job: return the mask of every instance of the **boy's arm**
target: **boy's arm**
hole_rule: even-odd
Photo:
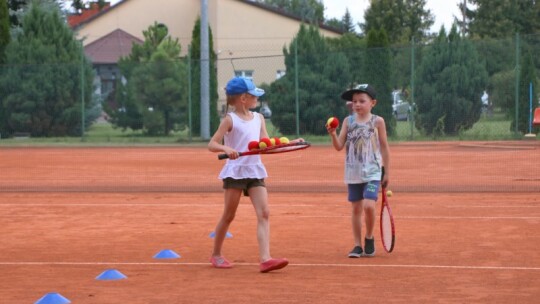
[[[385,122],[383,118],[379,117],[377,121],[377,126],[379,138],[382,159],[384,167],[384,174],[382,184],[386,188],[389,182],[390,170],[390,152],[387,135]]]
[[[338,151],[342,150],[345,145],[348,126],[348,119],[344,119],[339,135],[337,135],[336,128],[332,128],[328,125],[326,126],[329,134],[331,138],[334,148]]]

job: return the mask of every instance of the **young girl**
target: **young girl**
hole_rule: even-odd
[[[387,138],[385,122],[383,118],[371,113],[372,108],[376,105],[376,93],[372,86],[363,84],[341,94],[341,98],[352,103],[352,114],[344,119],[339,135],[336,135],[336,128],[326,127],[331,137],[334,148],[339,151],[346,147],[345,170],[345,182],[348,186],[348,198],[352,206],[352,227],[355,245],[352,251],[347,255],[351,258],[357,258],[363,256],[375,256],[374,237],[373,235],[376,217],[375,206],[380,185],[386,186],[389,182],[390,168],[390,153]],[[363,249],[362,246],[362,229],[361,216],[365,211],[365,224],[366,228]],[[385,173],[381,180],[383,165]]]
[[[258,140],[268,136],[264,119],[261,114],[249,111],[256,106],[258,98],[264,94],[264,90],[257,88],[250,79],[240,77],[236,77],[229,81],[226,87],[227,101],[227,106],[234,106],[234,111],[227,114],[208,144],[209,150],[213,152],[225,152],[229,157],[219,176],[223,181],[223,187],[225,191],[225,202],[223,214],[215,229],[214,249],[210,261],[215,268],[229,268],[233,266],[222,254],[222,246],[229,227],[235,216],[242,193],[250,198],[255,210],[257,218],[257,237],[259,246],[260,264],[260,271],[265,272],[280,269],[288,265],[288,259],[271,258],[269,244],[270,237],[268,197],[264,181],[268,175],[259,155],[239,157],[238,151],[246,151],[250,141]]]

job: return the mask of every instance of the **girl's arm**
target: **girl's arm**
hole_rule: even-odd
[[[259,115],[262,122],[261,124],[260,137],[258,138],[269,138],[266,127],[265,119],[263,115],[259,113],[255,113],[255,115]]]
[[[389,183],[390,169],[390,151],[388,142],[386,129],[385,122],[383,118],[379,116],[376,121],[376,125],[378,132],[379,139],[382,159],[384,167],[385,173],[382,181],[382,185],[386,188]]]
[[[334,148],[338,151],[342,150],[344,148],[346,141],[346,136],[348,128],[348,123],[349,119],[345,118],[338,136],[336,133],[336,129],[338,128],[331,128],[328,124],[327,126],[327,130],[331,137]]]
[[[239,155],[237,151],[225,145],[221,144],[223,141],[224,135],[228,132],[232,130],[232,118],[227,114],[220,124],[217,130],[213,136],[210,140],[208,144],[208,149],[212,152],[223,152],[228,155],[230,159],[235,159],[239,157]]]

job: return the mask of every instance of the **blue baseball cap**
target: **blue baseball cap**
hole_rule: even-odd
[[[234,77],[227,83],[226,90],[226,95],[234,95],[246,93],[259,97],[263,95],[265,92],[264,90],[256,87],[250,79],[243,77]]]

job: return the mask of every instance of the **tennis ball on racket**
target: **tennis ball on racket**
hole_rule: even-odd
[[[336,117],[332,117],[328,119],[326,125],[331,127],[332,128],[337,128],[339,125],[339,121]]]
[[[277,137],[273,137],[272,139],[271,137],[271,141],[273,141],[273,144],[278,145],[282,144],[281,143],[280,139]]]
[[[263,149],[271,146],[272,144],[269,138],[262,138],[261,140],[260,138],[259,144],[259,148]]]
[[[289,143],[289,139],[286,137],[282,137],[280,138],[279,139],[281,144],[287,144]]]
[[[386,194],[389,198],[390,197],[393,195],[393,192],[390,190],[387,190]]]
[[[250,141],[248,145],[248,150],[250,151],[255,149],[259,149],[259,141]]]

